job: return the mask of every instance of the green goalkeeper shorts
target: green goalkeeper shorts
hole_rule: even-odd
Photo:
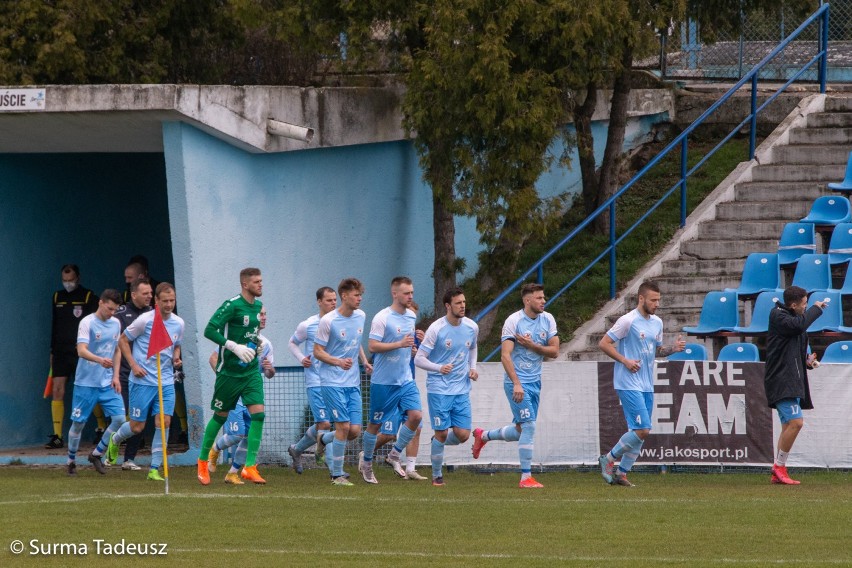
[[[247,377],[234,377],[218,373],[215,383],[213,397],[210,408],[216,412],[227,412],[235,408],[238,401],[242,396],[242,403],[247,407],[264,404],[264,395],[263,382],[260,371]]]

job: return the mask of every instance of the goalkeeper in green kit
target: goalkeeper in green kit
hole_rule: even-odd
[[[246,462],[241,474],[242,479],[264,485],[264,480],[257,471],[256,458],[261,441],[264,417],[264,392],[262,379],[256,359],[263,348],[259,340],[261,303],[258,298],[262,295],[262,279],[260,270],[256,268],[245,268],[240,273],[241,294],[222,303],[205,328],[204,336],[220,346],[219,350],[214,391],[211,408],[215,413],[206,426],[198,461],[198,479],[202,485],[209,485],[208,454],[218,432],[226,421],[228,413],[241,397],[251,417],[251,425],[248,433]]]

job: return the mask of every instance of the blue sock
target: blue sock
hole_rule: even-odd
[[[520,433],[514,424],[510,424],[501,428],[487,431],[483,433],[482,439],[485,441],[493,441],[497,440],[504,441],[518,441],[520,437]]]
[[[457,437],[454,432],[451,428],[448,433],[446,441],[445,440],[444,445],[451,445],[449,446],[459,445],[461,442]]]
[[[533,454],[533,439],[536,427],[535,422],[525,422],[521,424],[521,429],[518,447],[521,473],[530,473]]]
[[[108,427],[99,441],[93,453],[94,455],[99,456],[105,452],[110,436],[120,428],[125,421],[125,417],[120,415],[116,416],[112,416]]]
[[[377,441],[377,434],[373,434],[366,430],[364,430],[363,435],[362,442],[364,454],[363,458],[365,462],[371,462],[374,454]]]
[[[238,435],[232,434],[225,434],[215,442],[215,448],[220,451],[220,452],[238,444],[245,439],[245,436]]]
[[[635,433],[632,429],[623,435],[610,452],[610,457],[612,461],[617,461],[627,452],[632,449],[636,448],[641,445],[642,441]]]
[[[331,431],[318,431],[318,437],[321,437],[322,441],[324,445],[328,445],[332,443],[334,439],[334,433]]]
[[[333,466],[332,473],[333,477],[338,477],[344,474],[343,468],[346,443],[345,441],[340,441],[335,437],[331,445]]]
[[[117,445],[131,437],[133,433],[130,426],[130,422],[128,421],[122,424],[116,432],[113,439],[115,444]]]
[[[85,422],[72,422],[72,426],[69,430],[68,439],[68,461],[75,461],[80,442],[82,432],[85,426]]]
[[[630,471],[639,455],[640,450],[644,441],[640,439],[638,446],[624,453],[618,467],[618,471],[623,474],[625,474]]]
[[[237,469],[239,469],[245,464],[247,453],[247,440],[244,436],[240,441],[237,447],[235,455],[232,461],[232,466]]]
[[[317,439],[317,433],[316,426],[312,425],[305,433],[301,439],[295,444],[295,450],[301,453],[305,451],[315,444]]]
[[[434,437],[431,442],[431,452],[432,474],[433,478],[442,477],[442,467],[444,455],[444,448],[445,444],[439,441]]]
[[[162,465],[163,459],[162,434],[160,428],[155,428],[153,440],[151,448],[151,469],[157,469]],[[165,434],[166,438],[168,441],[169,428],[165,428]]]
[[[397,439],[392,448],[399,454],[403,451],[413,438],[417,430],[411,430],[405,423],[401,424],[397,435]]]

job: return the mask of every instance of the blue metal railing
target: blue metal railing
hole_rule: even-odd
[[[608,246],[547,301],[547,307],[605,257],[609,257],[610,299],[616,296],[616,247],[623,240],[679,188],[681,202],[680,215],[680,226],[684,227],[687,215],[687,179],[743,127],[748,123],[750,128],[749,151],[749,160],[754,158],[756,145],[757,115],[818,61],[818,73],[819,91],[825,94],[828,44],[829,4],[824,4],[790,35],[672,141],[622,187],[572,230],[472,319],[477,322],[501,304],[503,300],[534,273],[538,282],[542,283],[544,278],[543,264],[552,257],[603,213],[608,211],[610,228]],[[673,149],[679,146],[681,151],[680,180],[676,183],[634,223],[620,235],[616,237],[616,203],[628,190]],[[751,103],[749,115],[691,168],[687,164],[688,136],[747,82],[751,83]],[[760,71],[786,47],[814,22],[819,22],[817,54],[799,69],[792,77],[762,104],[757,106],[757,87]],[[499,346],[483,359],[489,361],[499,350]]]

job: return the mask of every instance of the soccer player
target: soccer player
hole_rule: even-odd
[[[220,453],[231,446],[238,445],[230,468],[224,480],[227,484],[240,485],[244,484],[239,475],[241,469],[245,463],[247,452],[247,434],[251,426],[251,415],[240,399],[235,408],[228,413],[225,429],[225,434],[215,442],[208,455],[208,471],[213,474],[216,470]],[[273,348],[271,342],[263,335],[259,333],[258,337],[262,346],[262,352],[258,359],[261,374],[269,380],[275,375]],[[266,327],[267,317],[266,307],[262,307],[260,314],[260,329],[262,330]],[[209,358],[209,362],[215,373],[218,361],[218,351],[214,351]]]
[[[521,473],[520,488],[542,488],[542,484],[536,481],[531,474],[531,465],[533,454],[533,444],[541,387],[541,366],[544,358],[556,358],[559,350],[559,341],[555,320],[551,314],[544,311],[545,297],[543,285],[535,283],[526,283],[521,290],[523,308],[509,316],[505,321],[501,336],[501,362],[505,372],[504,387],[513,415],[513,423],[498,429],[487,431],[478,428],[474,431],[473,458],[478,459],[483,446],[491,440],[517,441]]]
[[[121,325],[122,332],[142,314],[152,310],[153,289],[146,277],[140,277],[130,283],[130,293],[129,300],[118,309],[115,315]],[[134,462],[144,434],[138,434],[130,437],[125,443],[124,460],[121,466],[123,470],[137,471],[142,469]],[[119,379],[121,383],[121,392],[125,407],[129,409],[129,396],[130,388],[129,384],[131,371],[130,366],[126,358],[122,358],[119,374]]]
[[[45,445],[46,449],[58,449],[64,447],[62,435],[63,429],[65,388],[68,378],[77,366],[78,358],[76,343],[78,329],[82,318],[94,312],[99,306],[98,297],[90,290],[80,285],[79,268],[74,264],[66,264],[61,269],[62,290],[55,292],[52,299],[52,324],[50,354],[50,366],[53,376],[53,383],[51,409],[54,433]]]
[[[79,357],[76,370],[71,417],[72,425],[69,431],[67,474],[76,475],[76,457],[82,431],[95,405],[99,403],[111,420],[106,432],[88,458],[98,473],[105,474],[106,470],[101,458],[109,438],[125,421],[125,408],[120,394],[121,388],[118,376],[121,355],[117,345],[121,331],[119,322],[113,317],[121,301],[121,295],[117,290],[107,289],[102,294],[96,311],[81,320],[77,335],[77,353]]]
[[[288,451],[292,459],[292,466],[298,475],[303,472],[302,454],[313,445],[317,444],[316,457],[320,460],[325,446],[333,441],[328,411],[323,398],[317,364],[313,356],[313,348],[315,336],[321,318],[337,307],[337,297],[335,291],[329,287],[321,287],[315,292],[319,313],[299,323],[288,343],[290,351],[303,367],[307,397],[315,423],[309,427],[300,440],[289,447]],[[331,461],[326,462],[331,471],[332,465]],[[303,352],[299,347],[303,343],[305,348]]]
[[[404,275],[392,278],[390,289],[393,303],[378,313],[372,320],[368,346],[370,352],[375,354],[371,379],[369,421],[363,436],[363,455],[358,469],[366,483],[377,484],[372,465],[378,434],[386,416],[390,417],[398,413],[406,416],[406,422],[401,424],[397,433],[397,439],[387,458],[397,474],[404,478],[405,472],[401,464],[400,454],[413,438],[422,418],[420,394],[410,369],[411,351],[415,343],[415,314],[410,308],[414,292],[412,280]]]
[[[471,380],[477,380],[478,374],[476,370],[478,325],[465,316],[466,300],[462,289],[456,288],[447,291],[443,298],[446,315],[429,326],[415,359],[415,365],[427,371],[427,396],[430,418],[434,431],[431,447],[432,481],[433,486],[445,486],[442,471],[445,445],[457,445],[466,442],[471,433],[472,415],[470,399]]]
[[[256,460],[262,437],[263,425],[265,418],[263,380],[254,361],[263,350],[259,337],[262,287],[262,276],[259,268],[244,268],[240,273],[241,293],[225,301],[217,310],[205,328],[204,335],[219,346],[217,373],[211,405],[214,415],[206,426],[198,460],[197,475],[200,483],[207,486],[210,482],[208,463],[209,453],[219,430],[226,421],[229,411],[234,408],[241,397],[252,419],[248,434],[246,462],[241,472],[241,477],[256,484],[266,484],[257,469]]]
[[[807,309],[808,298],[806,290],[797,286],[791,286],[784,291],[783,304],[779,302],[770,312],[768,328],[764,386],[768,405],[777,411],[782,427],[777,445],[778,449],[773,465],[770,480],[772,484],[799,485],[800,481],[791,479],[786,468],[787,457],[803,425],[803,409],[813,409],[808,382],[807,369],[813,366],[815,355],[808,357],[807,350],[808,341],[807,328],[823,314],[826,303],[819,300]]]
[[[360,433],[363,414],[358,357],[362,360],[368,373],[372,371],[361,345],[366,313],[359,309],[364,291],[363,283],[354,278],[346,278],[339,283],[338,290],[341,306],[322,317],[315,336],[313,354],[318,363],[318,369],[324,401],[335,427],[330,453],[332,464],[332,484],[339,486],[352,486],[343,470],[346,442],[357,438]]]
[[[608,484],[633,487],[627,476],[639,454],[644,441],[650,432],[652,423],[654,361],[656,356],[664,357],[684,349],[685,343],[679,335],[672,347],[663,347],[663,322],[655,313],[660,305],[660,287],[653,281],[645,281],[639,286],[637,308],[619,318],[599,342],[600,349],[608,356],[616,361],[614,368],[614,387],[621,403],[628,430],[610,451],[599,457],[602,477]],[[619,460],[617,471],[614,463]]]
[[[118,342],[122,355],[130,365],[129,420],[109,439],[108,458],[111,463],[116,463],[120,443],[143,431],[148,416],[154,416],[155,429],[151,450],[151,462],[147,480],[164,481],[158,470],[163,460],[162,430],[165,429],[165,436],[167,440],[171,416],[174,410],[174,367],[181,365],[181,346],[185,328],[184,320],[173,313],[176,302],[176,293],[173,285],[162,281],[155,290],[156,303],[154,309],[140,315],[125,329]],[[147,356],[154,320],[155,310],[158,310],[168,334],[172,341],[172,345],[160,352],[160,364],[163,400],[163,419],[161,424],[158,382],[157,355]]]

